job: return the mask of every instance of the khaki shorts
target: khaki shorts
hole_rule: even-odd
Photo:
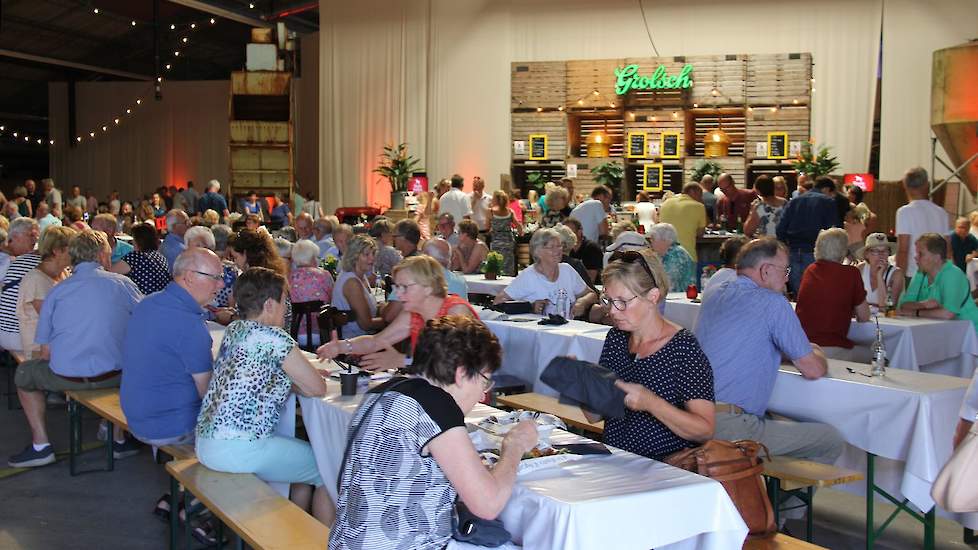
[[[121,376],[116,376],[97,382],[75,382],[64,379],[51,371],[48,360],[29,360],[19,365],[15,375],[15,383],[18,388],[30,391],[61,391],[98,389],[116,387],[120,386]]]

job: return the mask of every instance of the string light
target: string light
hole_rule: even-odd
[[[93,9],[93,13],[97,15],[98,13],[99,15],[99,7],[98,9],[97,7]]]
[[[188,43],[188,38],[183,36],[182,41],[184,44]]]
[[[142,100],[141,99],[137,99],[136,102],[137,105],[141,105]]]
[[[120,122],[120,119],[119,118],[116,118],[115,117],[114,122],[117,126]]]
[[[195,29],[196,27],[196,23],[191,23],[190,26],[191,29]]]
[[[254,9],[255,8],[255,4],[253,3],[249,3],[249,7],[250,9]]]
[[[131,26],[134,27],[137,25],[137,22],[134,20],[131,21]]]
[[[176,30],[176,26],[175,24],[171,24],[170,26],[170,30]]]
[[[216,22],[215,18],[210,18],[209,22],[211,23],[209,24],[213,24],[212,25],[216,23]]]

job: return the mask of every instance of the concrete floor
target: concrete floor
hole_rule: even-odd
[[[155,464],[148,448],[135,457],[116,461],[115,471],[95,473],[72,477],[68,473],[67,459],[45,467],[4,478],[8,456],[18,452],[29,442],[29,433],[22,412],[18,410],[8,411],[4,399],[0,406],[0,550],[95,549],[134,549],[161,550],[167,547],[167,526],[151,513],[157,498],[168,489],[168,481],[162,466]],[[833,549],[861,549],[865,547],[864,526],[864,500],[860,497],[838,491],[824,490],[816,495],[815,543]],[[922,527],[902,513],[876,546],[882,550],[922,548]],[[67,416],[64,406],[48,408],[48,424],[56,450],[67,450]],[[948,520],[938,519],[937,549],[978,548],[963,544],[961,526]],[[95,467],[104,465],[104,453],[99,449],[84,455],[83,466]],[[85,441],[94,442],[97,419],[88,412],[84,426]],[[804,535],[804,521],[788,521],[788,528],[797,538]],[[894,507],[878,503],[877,517],[880,522]]]

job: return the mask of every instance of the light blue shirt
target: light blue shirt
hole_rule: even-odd
[[[163,241],[159,251],[165,258],[167,262],[171,276],[172,276],[174,264],[179,254],[186,250],[186,245],[183,238],[171,232],[167,234]]]
[[[127,277],[104,270],[101,265],[93,262],[85,262],[76,266],[72,275],[51,290],[44,301],[40,314],[35,339],[35,343],[50,345],[50,367],[53,372],[66,376],[91,377],[122,369],[122,346],[131,311],[143,297],[135,283]]]
[[[340,256],[339,251],[331,237],[327,236],[320,240],[315,242],[319,248],[320,252],[319,257],[325,259],[329,255],[339,258]]]
[[[119,239],[116,239],[116,243],[112,253],[111,259],[111,263],[114,264],[122,260],[123,256],[134,250],[133,245]]]
[[[462,276],[443,267],[443,273],[446,281],[447,291],[450,294],[455,294],[467,300],[468,292],[467,284],[465,280]],[[389,301],[398,301],[397,295],[396,291],[392,290],[388,298]]]
[[[796,314],[784,296],[759,286],[751,278],[741,275],[734,280],[712,291],[709,300],[703,301],[695,333],[713,368],[716,401],[737,405],[750,414],[761,416],[766,412],[783,354],[793,361],[812,353],[812,348]]]

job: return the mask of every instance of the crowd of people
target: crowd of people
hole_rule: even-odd
[[[946,212],[927,199],[927,173],[915,167],[902,180],[910,202],[897,212],[896,242],[873,230],[877,221],[855,190],[844,195],[831,178],[801,179],[798,194],[789,198],[784,180],[759,177],[752,189],[739,189],[728,174],[687,185],[650,214],[648,229],[610,222],[612,190],[597,185],[587,200],[574,194],[573,179],[550,184],[544,197],[521,200],[499,190],[487,195],[479,177],[465,194],[463,177],[453,176],[419,204],[420,214],[397,220],[380,217],[352,227],[325,213],[312,196],[286,201],[249,192],[231,211],[215,180],[198,196],[192,187],[162,189],[134,207],[113,193],[105,204],[73,188],[65,201],[51,180],[25,183],[3,207],[0,261],[0,345],[23,356],[14,381],[33,440],[8,462],[15,467],[39,467],[56,461],[45,423],[46,393],[118,386],[131,434],[109,433],[115,457],[131,456],[144,445],[195,444],[200,462],[217,471],[253,473],[268,481],[290,483],[292,500],[331,527],[330,548],[443,547],[451,536],[452,504],[457,496],[477,517],[495,518],[511,494],[518,462],[538,442],[534,426],[522,422],[503,438],[500,461],[490,471],[483,466],[465,430],[464,417],[491,389],[503,350],[469,302],[464,273],[476,273],[491,251],[504,255],[503,273],[515,276],[494,302],[526,301],[533,312],[610,324],[598,363],[616,373],[627,414],[606,420],[605,443],[657,460],[712,439],[756,439],[773,453],[833,463],[842,451],[844,441],[832,426],[770,418],[766,411],[783,356],[809,380],[825,376],[829,358],[854,358],[847,330],[852,319],[865,322],[875,309],[924,318],[978,320],[978,312],[961,265],[978,254],[970,220],[961,218],[952,233]],[[333,335],[312,331],[320,360],[350,357],[366,370],[403,370],[408,373],[370,390],[357,412],[336,503],[329,498],[309,442],[276,431],[287,395],[325,396],[323,372],[299,350],[304,324],[292,322],[294,304],[321,301],[347,313],[347,322]],[[723,265],[708,281],[696,330],[686,330],[663,316],[666,295],[697,282],[696,238],[710,225],[746,233],[729,236],[720,249]],[[529,239],[530,265],[519,271],[514,248],[530,217],[536,221]],[[216,357],[207,320],[226,326]],[[214,536],[203,525],[197,534],[208,542]],[[165,497],[156,506],[169,513]],[[796,309],[784,296],[797,296]]]

